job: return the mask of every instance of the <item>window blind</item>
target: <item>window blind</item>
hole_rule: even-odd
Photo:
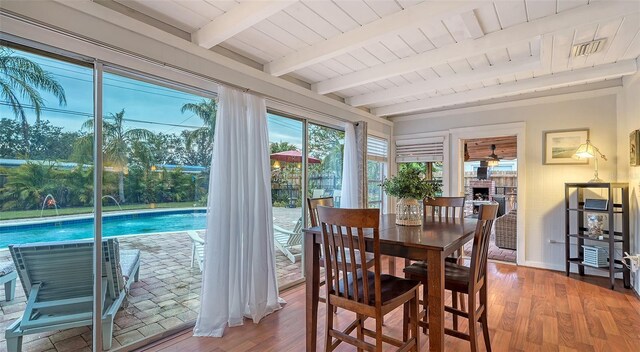
[[[382,138],[369,135],[367,138],[367,159],[374,160],[383,162],[387,162],[388,146],[388,141]]]
[[[400,140],[396,140],[396,163],[419,162],[432,162],[443,161],[444,157],[444,137],[430,137],[428,138],[423,138]]]

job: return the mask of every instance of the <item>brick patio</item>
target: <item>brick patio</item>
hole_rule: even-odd
[[[195,268],[190,268],[191,243],[186,232],[132,236],[120,237],[121,247],[127,249],[132,248],[141,249],[141,264],[140,281],[132,284],[127,301],[116,316],[114,330],[113,348],[128,344],[196,319],[201,285],[201,274],[196,263]],[[92,335],[89,326],[56,332],[28,335],[23,339],[23,350],[28,352],[53,351],[61,352],[72,351],[91,351],[90,347]],[[4,289],[0,287],[0,352],[6,352],[4,332],[7,326],[20,317],[25,307],[25,296],[19,281],[16,288],[16,298],[10,302],[4,302]],[[278,283],[281,287],[302,278],[300,260],[293,264],[276,249],[276,263]],[[301,213],[299,209],[274,208],[275,224],[287,228],[293,228],[295,222]],[[0,261],[11,260],[7,250],[0,252]]]
[[[488,253],[488,259],[501,261],[504,262],[516,263],[517,254],[517,250],[504,249],[500,248],[495,245],[495,231],[496,230],[492,229]],[[472,240],[464,246],[465,255],[470,256],[472,252]]]

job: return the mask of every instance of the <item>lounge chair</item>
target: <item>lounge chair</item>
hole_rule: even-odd
[[[27,303],[22,317],[18,319],[7,328],[5,334],[9,352],[20,352],[22,348],[22,339],[25,335],[92,325],[93,289],[93,241],[87,240],[15,245],[8,246],[27,298]],[[140,250],[120,250],[118,240],[112,238],[103,240],[102,279],[102,290],[101,297],[103,305],[102,321],[103,325],[103,349],[110,349],[112,344],[113,321],[126,296],[128,289],[133,281],[138,281],[140,264]]]
[[[201,272],[203,271],[204,257],[204,240],[194,231],[187,231],[188,234],[191,240],[192,245],[191,256],[191,268],[193,268],[196,260],[197,260]]]
[[[297,258],[301,256],[302,252],[300,249],[299,253],[294,254],[290,251],[294,247],[301,247],[303,239],[302,232],[302,216],[297,222],[292,231],[284,229],[280,227],[275,225],[273,226],[274,234],[274,239],[276,247],[293,263],[295,263]]]
[[[15,288],[16,284],[17,276],[14,266],[11,262],[4,262],[0,264],[0,285],[4,283],[5,291],[5,297],[6,301],[10,301],[14,299],[15,295]]]

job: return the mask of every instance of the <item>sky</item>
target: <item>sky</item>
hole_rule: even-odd
[[[179,134],[184,129],[191,130],[202,126],[203,122],[191,112],[180,113],[183,104],[201,102],[204,98],[196,95],[105,72],[103,78],[103,111],[105,116],[125,110],[126,126],[130,128],[143,128],[156,132]],[[29,58],[51,74],[64,87],[67,104],[60,106],[56,97],[47,92],[40,92],[45,101],[45,108],[41,115],[41,120],[49,120],[54,126],[62,126],[66,132],[80,130],[83,123],[92,117],[93,107],[93,69],[50,58],[15,50],[15,54]],[[302,149],[303,127],[302,122],[268,113],[268,127],[271,142],[288,142]],[[0,118],[14,118],[12,111],[3,98],[0,103]],[[30,123],[34,123],[36,118],[34,109],[25,109]],[[28,101],[22,101],[25,106],[29,105]]]

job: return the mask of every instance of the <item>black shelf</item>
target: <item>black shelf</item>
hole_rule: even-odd
[[[577,265],[579,275],[585,275],[585,267],[610,273],[609,274],[611,289],[614,289],[615,275],[619,273],[623,273],[624,287],[631,288],[630,271],[621,260],[616,258],[617,249],[627,253],[630,249],[629,204],[629,183],[565,183],[565,243],[566,275],[569,276],[571,265]],[[603,267],[595,267],[583,263],[584,253],[583,245],[588,244],[594,245],[596,242],[601,243],[600,247],[606,247],[609,254],[609,260],[614,262],[613,269],[609,266]],[[585,213],[609,214],[610,215],[605,221],[606,226],[602,233],[607,236],[600,239],[589,237],[585,222],[586,218]],[[605,194],[602,198],[607,200],[608,206],[607,210],[600,210],[584,209],[585,200],[589,196],[585,196],[585,190],[592,188],[603,189]],[[570,257],[572,246],[578,257]],[[572,244],[570,238],[576,239]]]
[[[565,210],[568,211],[574,211],[583,212],[602,213],[607,214],[610,212],[607,210],[597,210],[578,208],[569,208]],[[614,210],[613,213],[616,214],[623,214],[623,211],[621,210]]]
[[[573,264],[575,264],[581,267],[594,269],[604,271],[608,271],[610,270],[609,266],[603,267],[597,267],[586,264],[584,264],[582,259],[578,258],[571,258],[566,261]],[[622,273],[627,268],[621,267],[615,267],[614,265],[614,273]],[[614,264],[618,266],[618,263]]]
[[[607,243],[609,242],[609,238],[607,237],[602,239],[592,238],[586,235],[576,234],[567,234],[568,237],[577,238],[587,240],[603,242]],[[621,239],[614,239],[614,242],[617,243],[621,243],[624,241]]]

